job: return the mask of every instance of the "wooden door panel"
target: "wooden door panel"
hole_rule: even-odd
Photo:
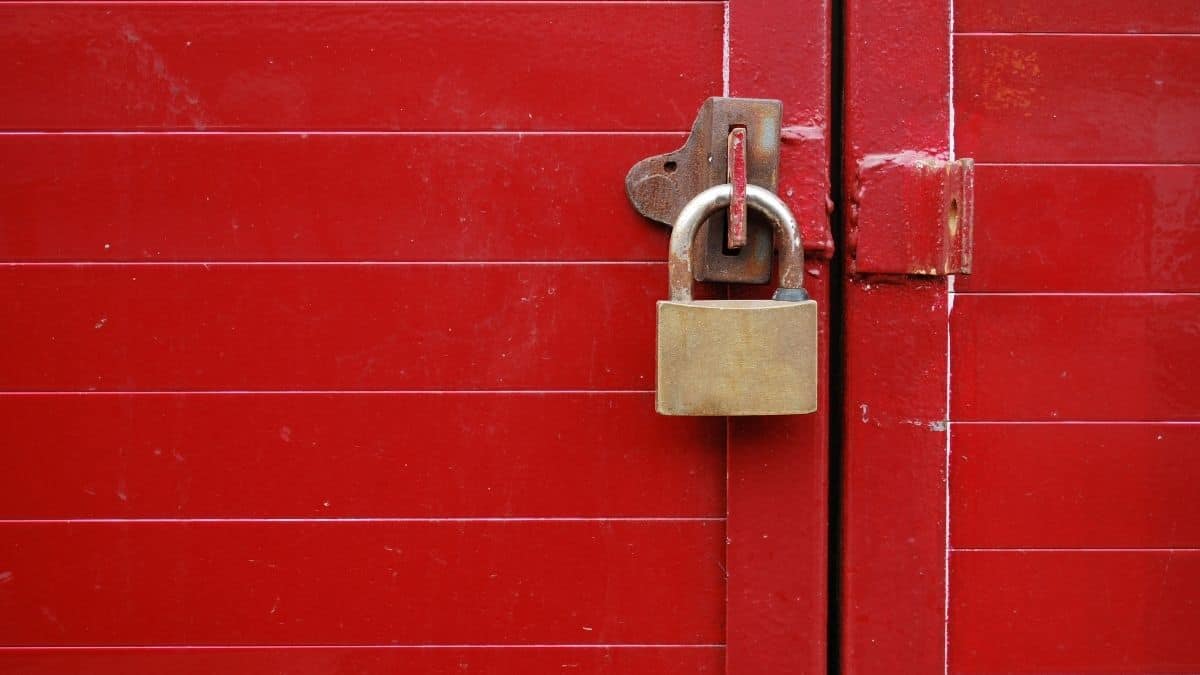
[[[1193,384],[1200,361],[1196,200],[1197,125],[1200,14],[1193,3],[1166,0],[1152,3],[965,0],[907,4],[851,0],[847,15],[845,184],[853,186],[858,162],[871,153],[931,153],[943,158],[972,157],[977,162],[973,274],[952,279],[850,276],[846,282],[846,348],[842,655],[846,672],[1195,672],[1200,662],[1194,639],[1200,620],[1194,601],[1200,573],[1193,492],[1200,476],[1195,450],[1199,401]],[[901,63],[893,53],[919,54]]]
[[[0,58],[14,65],[0,99],[0,129],[228,129],[443,130],[466,129],[581,130],[687,130],[698,102],[722,88],[722,8],[721,2],[608,4],[572,3],[444,3],[218,4],[165,2],[144,4],[10,4],[0,7]]]
[[[984,162],[1195,162],[1200,159],[1200,127],[1194,121],[1200,104],[1200,41],[1185,36],[996,34],[979,32],[955,37],[955,128],[958,154]]]
[[[962,549],[1050,549],[1061,548],[1096,549],[1130,548],[1157,549],[1200,548],[1200,509],[1186,508],[1196,496],[1195,477],[1200,474],[1200,425],[1172,423],[1143,424],[1115,423],[970,423],[954,422],[951,437],[954,496],[951,515],[955,547]]]
[[[123,265],[11,265],[0,269],[0,321],[8,327],[0,339],[4,389],[31,391],[345,390],[566,389],[593,390],[650,390],[653,380],[654,318],[651,309],[666,287],[666,263],[596,264],[346,264],[191,264]],[[605,329],[619,319],[622,330]]]
[[[382,521],[287,522],[245,521],[8,522],[0,526],[0,544],[8,576],[0,603],[0,633],[10,645],[125,645],[650,644],[693,645],[723,643],[723,523],[719,520],[651,521]]]
[[[21,457],[20,470],[0,472],[0,517],[11,519],[148,518],[359,518],[363,517],[456,518],[633,517],[722,519],[725,513],[724,422],[684,420],[656,416],[651,392],[522,393],[325,393],[275,394],[65,394],[0,396],[0,420],[10,452]]]
[[[970,673],[1023,672],[1132,672],[1187,673],[1196,671],[1195,627],[1200,624],[1200,550],[1170,552],[1136,551],[1104,551],[955,552],[951,564],[950,656],[952,672]]]
[[[219,261],[223,260],[362,261],[665,260],[668,228],[652,226],[630,207],[622,185],[626,171],[642,157],[675,149],[685,136],[680,133],[427,133],[419,132],[353,133],[288,132],[284,133],[53,134],[0,135],[0,154],[23,170],[0,173],[0,191],[10,197],[0,202],[0,259],[15,261]]]
[[[957,32],[973,32],[978,31],[1001,32],[1162,33],[1184,33],[1200,31],[1200,7],[1190,0],[1154,0],[1138,3],[1086,0],[1063,0],[1050,4],[1029,0],[955,0],[955,28]]]
[[[954,420],[1194,420],[1200,418],[1200,390],[1194,384],[1194,374],[1200,366],[1200,296],[1192,294],[1137,295],[1016,295],[958,294],[952,318],[951,370],[954,376],[952,410]]]
[[[79,648],[67,650],[32,649],[17,651],[0,649],[0,662],[25,675],[126,675],[130,673],[171,673],[175,675],[208,675],[232,672],[325,675],[332,673],[420,673],[428,675],[459,675],[464,672],[542,673],[559,671],[589,673],[652,673],[656,675],[688,675],[723,672],[724,650],[719,646],[682,647],[666,646],[607,646],[600,648],[572,646],[495,646],[433,647],[382,646],[301,648],[264,647],[230,648]]]
[[[1089,165],[1005,164],[976,166],[976,217],[983,226],[976,230],[973,274],[956,278],[956,291],[1170,292],[1200,290],[1200,165]]]
[[[0,669],[27,672],[396,672],[816,672],[825,667],[827,427],[824,415],[731,429],[720,420],[668,420],[652,414],[653,304],[665,291],[665,229],[633,214],[621,181],[634,160],[678,146],[704,97],[722,94],[781,98],[785,109],[780,191],[802,220],[810,250],[828,250],[829,7],[822,3],[700,2],[23,3],[0,6],[0,56],[14,66],[0,99],[0,152],[20,169],[0,177],[0,347],[0,415],[14,462],[1,503]],[[828,317],[828,262],[813,258],[809,289]]]
[[[1069,3],[1037,8],[1026,4],[1002,15],[991,0],[958,0],[955,74],[958,149],[981,163],[976,271],[954,295],[950,334],[951,373],[949,659],[950,672],[1195,672],[1200,656],[1191,637],[1200,627],[1200,613],[1192,600],[1200,592],[1194,488],[1200,476],[1195,450],[1199,400],[1194,383],[1200,359],[1196,265],[1195,163],[1200,154],[1195,122],[1200,54],[1193,3]]]

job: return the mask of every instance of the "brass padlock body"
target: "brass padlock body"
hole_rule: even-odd
[[[817,408],[817,307],[815,301],[792,302],[771,300],[709,300],[688,302],[659,301],[657,307],[658,357],[656,409],[660,414],[718,416],[796,414],[814,412]]]
[[[748,203],[767,214],[776,224],[775,238],[780,254],[780,287],[772,300],[692,300],[692,251],[695,232],[712,212],[730,203],[731,187],[723,184],[701,192],[683,208],[672,231],[669,261],[670,299],[657,303],[657,333],[656,410],[663,415],[725,416],[803,414],[817,410],[818,376],[817,305],[803,290],[803,251],[798,227],[789,209],[774,194],[758,186],[748,185]]]

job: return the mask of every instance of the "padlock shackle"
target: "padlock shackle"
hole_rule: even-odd
[[[675,221],[670,238],[668,267],[670,299],[677,302],[687,302],[692,300],[693,275],[692,270],[692,253],[695,237],[701,226],[711,215],[730,204],[732,197],[732,186],[727,183],[706,189],[694,197],[683,207]],[[747,203],[771,219],[775,225],[775,245],[779,255],[779,289],[803,289],[803,248],[799,226],[787,205],[772,192],[757,185],[747,185]]]

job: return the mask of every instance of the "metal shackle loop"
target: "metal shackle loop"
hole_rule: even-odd
[[[701,226],[712,214],[730,204],[732,197],[732,186],[727,183],[709,188],[698,194],[683,207],[675,221],[670,238],[668,263],[670,300],[678,302],[691,302],[693,295],[692,252],[695,236]],[[803,289],[803,248],[799,226],[787,205],[769,190],[755,185],[747,185],[747,203],[771,219],[775,225],[775,243],[779,256],[779,289]]]

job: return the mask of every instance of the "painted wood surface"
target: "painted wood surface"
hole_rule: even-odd
[[[1012,3],[960,0],[956,4],[955,73],[958,151],[979,160],[976,272],[958,283],[951,326],[952,421],[949,672],[1196,672],[1200,655],[1193,636],[1200,632],[1200,545],[1194,489],[1200,478],[1196,444],[1200,407],[1195,374],[1200,363],[1200,285],[1195,262],[1200,253],[1196,201],[1198,72],[1200,13],[1188,2]]]
[[[742,0],[685,2],[6,3],[0,7],[0,56],[13,66],[0,100],[0,151],[17,170],[0,171],[0,345],[0,432],[13,460],[0,504],[0,672],[396,672],[796,673],[823,670],[825,664],[827,427],[825,417],[728,427],[720,420],[667,420],[652,412],[653,304],[665,291],[665,228],[636,217],[623,192],[623,174],[636,159],[678,146],[703,98],[723,93],[784,98],[787,113],[780,187],[816,249],[828,244],[829,7]],[[827,308],[829,263],[813,259],[809,291]]]

